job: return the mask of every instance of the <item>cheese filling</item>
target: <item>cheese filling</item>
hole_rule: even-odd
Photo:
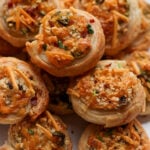
[[[129,6],[127,2],[127,0],[85,0],[81,0],[81,3],[84,9],[99,19],[102,25],[103,30],[104,28],[104,33],[106,37],[106,43],[107,45],[111,45],[113,47],[117,44],[121,36],[127,32],[128,30],[129,12]]]
[[[9,0],[4,4],[3,9],[4,22],[6,23],[6,24],[8,32],[15,36],[25,36],[34,35],[38,33],[40,22],[43,17],[44,16],[50,11],[56,7],[54,3],[48,1],[50,0],[25,0],[27,1],[21,0]]]
[[[39,49],[39,53],[43,53],[46,54],[48,61],[53,65],[58,68],[64,67],[74,62],[75,60],[80,59],[87,56],[91,50],[91,37],[94,33],[94,30],[92,26],[94,25],[95,21],[94,19],[88,20],[85,16],[79,15],[74,11],[72,9],[68,10],[61,10],[55,11],[51,14],[44,17],[42,21],[42,32],[37,37],[39,45],[40,43]]]

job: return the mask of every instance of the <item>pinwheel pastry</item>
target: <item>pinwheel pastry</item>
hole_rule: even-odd
[[[146,109],[144,113],[141,114],[150,114],[150,53],[146,51],[136,51],[132,53],[125,58],[128,63],[128,67],[129,66],[131,71],[136,74],[136,76],[140,79],[146,93]]]
[[[116,54],[122,50],[130,44],[137,36],[140,33],[141,27],[142,14],[137,0],[88,0],[80,0],[80,6],[81,4],[83,10],[85,10],[93,15],[98,18],[102,25],[106,39],[106,47],[105,54],[108,55],[112,56]]]
[[[0,148],[0,150],[14,150],[11,146],[7,144],[3,144]]]
[[[105,40],[102,28],[101,29],[100,23],[95,17],[88,13],[84,11],[71,8],[69,9],[56,9],[48,13],[43,19],[40,27],[40,31],[35,40],[26,44],[27,51],[31,57],[31,61],[51,74],[55,76],[61,76],[59,77],[68,76],[74,76],[82,73],[86,71],[95,66],[98,61],[102,56],[104,51]]]
[[[27,150],[72,150],[72,145],[66,126],[60,118],[56,116],[51,115],[48,111],[46,111],[39,117],[34,122],[30,122],[30,120],[26,119],[18,123],[11,126],[9,130],[8,137],[8,143],[4,145],[0,148],[0,150],[10,150],[9,148],[11,145],[12,149],[13,150],[22,150],[20,149]]]
[[[86,128],[81,137],[79,143],[79,150],[129,150],[149,150],[150,148],[150,144],[149,139],[144,129],[139,121],[136,119],[125,125],[112,128],[104,128],[103,126],[91,124]]]
[[[86,120],[93,123],[105,125],[105,127],[111,127],[121,125],[129,122],[133,119],[140,113],[145,110],[145,97],[144,89],[139,79],[131,72],[126,68],[126,61],[108,60],[98,62],[97,67],[86,74],[78,78],[73,81],[68,89],[68,93],[70,97],[73,107],[76,113]]]
[[[45,85],[39,75],[34,70],[30,65],[23,61],[19,60],[15,58],[7,57],[1,57],[0,60],[0,112],[0,123],[3,124],[11,124],[16,123],[22,119],[27,115],[29,115],[32,120],[33,120],[39,116],[46,108],[48,103],[49,98],[47,89],[46,89]]]
[[[122,50],[128,53],[134,51],[141,50],[139,51],[144,50],[146,50],[147,51],[150,46],[150,5],[148,3],[147,4],[145,0],[139,0],[140,9],[142,10],[142,17],[141,32],[135,40],[124,50]]]
[[[56,114],[61,115],[72,114],[73,112],[72,105],[69,99],[69,95],[66,92],[69,85],[70,79],[71,78],[65,77],[57,77],[47,74],[49,73],[43,72],[42,71],[42,76],[47,88],[49,92],[50,97],[51,99],[48,105],[48,109],[52,112]]]
[[[34,37],[38,32],[41,19],[46,14],[50,11],[57,7],[57,5],[54,0],[25,0],[27,1],[21,0],[1,0],[0,5],[0,36],[11,44],[16,47],[22,47],[24,46],[26,41],[31,40],[34,38]]]

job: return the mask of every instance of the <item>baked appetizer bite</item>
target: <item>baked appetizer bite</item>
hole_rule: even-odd
[[[9,130],[8,137],[8,144],[7,144],[2,147],[6,147],[6,150],[8,150],[10,149],[7,149],[7,145],[9,145],[15,150],[22,150],[20,149],[27,150],[72,150],[72,145],[67,129],[66,125],[63,122],[59,117],[51,115],[50,112],[46,111],[39,117],[34,122],[30,122],[30,120],[26,119],[18,123],[11,126]]]
[[[0,36],[11,44],[16,47],[22,47],[24,46],[26,41],[34,39],[34,36],[38,33],[39,29],[40,22],[43,17],[46,14],[50,11],[57,7],[57,5],[54,0],[25,0],[27,1],[21,0],[1,0],[0,5]]]
[[[128,63],[130,70],[140,79],[142,84],[144,87],[144,88],[146,95],[146,109],[144,113],[141,114],[148,114],[146,115],[150,114],[150,53],[147,51],[136,51],[132,53],[125,58]]]
[[[125,54],[130,53],[134,51],[148,51],[148,50],[150,47],[150,28],[149,30],[141,34],[140,35],[137,39],[136,37],[136,40],[128,47],[124,50],[124,51],[127,53]]]
[[[126,68],[126,62],[117,60],[104,60],[99,62],[95,68],[89,72],[73,81],[68,89],[68,93],[70,96],[74,111],[80,116],[84,119],[92,123],[104,125],[106,127],[111,127],[125,124],[129,122],[135,118],[139,114],[145,110],[145,94],[144,89],[139,79],[131,72]]]
[[[56,9],[48,13],[43,19],[40,27],[40,31],[36,38],[33,42],[27,42],[26,47],[28,52],[31,57],[31,61],[38,66],[55,76],[61,77],[66,76],[74,76],[82,73],[90,69],[95,66],[98,61],[102,56],[104,52],[105,38],[99,21],[95,17],[88,13],[84,11],[71,8],[69,9]]]
[[[144,129],[139,121],[136,119],[125,125],[112,128],[104,128],[103,126],[91,124],[89,125],[88,126],[82,134],[79,143],[79,150],[129,150],[149,150],[150,148],[150,144],[149,139]]]
[[[140,33],[141,27],[142,14],[137,0],[88,0],[81,0],[80,3],[82,7],[82,9],[90,13],[96,17],[98,18],[102,25],[106,39],[106,45],[105,54],[111,56],[115,55],[129,45],[137,36]]]
[[[33,120],[39,116],[46,108],[48,104],[49,97],[48,92],[43,81],[39,75],[34,69],[33,67],[25,62],[15,58],[9,57],[1,57],[0,60],[0,112],[0,123],[3,124],[12,124],[16,123],[21,120],[26,116],[29,115],[32,120]]]
[[[147,51],[150,46],[150,4],[149,4],[144,0],[138,0],[139,2],[140,8],[142,12],[142,19],[141,28],[141,32],[138,36],[124,51],[127,51],[127,53],[134,51],[141,50],[139,51],[144,50],[146,50]]]
[[[140,8],[142,11],[142,24],[143,28],[150,28],[150,5],[147,0],[138,0]]]
[[[69,96],[67,93],[67,89],[69,85],[70,81],[70,78],[66,77],[57,77],[47,74],[49,73],[43,72],[42,71],[42,76],[47,88],[49,92],[50,98],[51,99],[48,105],[48,109],[55,114],[59,115],[63,115],[72,114],[73,112],[72,105],[70,101]]]

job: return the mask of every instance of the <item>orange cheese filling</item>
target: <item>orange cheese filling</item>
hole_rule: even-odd
[[[36,34],[38,32],[41,19],[50,11],[56,7],[55,4],[51,3],[47,0],[31,0],[27,1],[21,0],[7,0],[9,1],[5,3],[3,11],[4,20],[6,23],[8,31],[12,34],[16,36],[21,36],[19,35],[27,36]]]
[[[71,10],[60,10],[56,11],[51,14],[44,17],[42,21],[42,33],[40,33],[37,37],[39,41],[37,42],[40,43],[39,49],[39,53],[45,53],[49,62],[56,67],[59,68],[69,65],[77,59],[82,59],[82,58],[87,56],[89,53],[91,49],[91,37],[94,33],[93,26],[95,22],[92,18],[92,23],[85,17],[81,15],[79,15],[74,11],[70,9]]]
[[[150,102],[150,54],[147,52],[143,51],[139,52],[141,51],[132,53],[128,61],[129,66],[132,72],[133,71],[141,81],[142,85],[143,85],[146,92],[148,102],[149,100]]]
[[[131,73],[126,69],[101,69],[99,68],[94,71],[90,73],[85,76],[78,79],[76,85],[71,88],[68,89],[68,93],[76,97],[81,101],[88,107],[92,109],[106,110],[110,110],[121,109],[121,108],[129,105],[133,100],[133,98],[135,94],[134,87],[135,87],[137,83],[137,79],[133,78],[133,74],[129,74]]]
[[[95,16],[99,19],[102,25],[103,30],[104,28],[104,33],[106,37],[106,42],[107,44],[112,46],[113,47],[116,45],[120,37],[121,36],[127,32],[128,23],[129,17],[129,7],[127,1],[127,0],[89,0],[82,0],[81,2],[84,9]]]
[[[77,1],[75,0],[62,0],[65,7],[65,8],[69,8],[74,6],[72,5]]]
[[[133,121],[128,124],[120,127],[111,128],[107,128],[107,129],[100,126],[94,134],[89,136],[88,139],[87,146],[88,144],[89,149],[100,150],[128,150],[126,149],[134,150],[139,148],[140,149],[144,149],[143,142],[144,144],[144,138],[142,138],[143,130],[142,132],[140,128],[139,130],[139,123],[136,122],[138,121]]]
[[[56,150],[61,150],[65,149],[65,144],[69,141],[66,141],[66,136],[65,138],[64,130],[66,130],[66,128],[62,122],[56,118],[52,116],[49,112],[45,112],[37,121],[33,122],[25,121],[18,125],[12,127],[12,130],[14,130],[12,137],[14,141],[14,143],[12,143],[12,146],[17,150],[25,149],[32,150],[43,150],[47,149]],[[17,129],[17,133],[16,131]]]
[[[27,76],[17,69],[12,67],[1,67],[0,74],[0,91],[1,89],[0,98],[0,111],[1,115],[7,115],[14,114],[20,116],[18,115],[22,115],[26,114],[26,112],[29,106],[30,106],[29,101],[35,94],[35,92],[32,85],[30,80],[26,77]]]

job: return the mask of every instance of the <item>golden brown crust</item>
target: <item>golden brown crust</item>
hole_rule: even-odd
[[[27,119],[26,119],[19,123],[15,125],[12,125],[9,130],[8,141],[9,145],[10,145],[16,150],[20,150],[20,148],[31,150],[39,150],[39,149],[43,150],[47,149],[66,150],[71,150],[72,148],[72,144],[69,136],[67,130],[66,126],[60,118],[51,114],[49,113],[51,112],[45,111],[36,121],[32,122],[31,122]]]
[[[149,49],[150,45],[150,4],[145,0],[138,0],[140,8],[142,12],[142,17],[141,32],[135,40],[124,50],[126,53],[130,53],[134,51],[145,51],[143,50],[147,51]]]
[[[102,24],[102,27],[104,31],[106,38],[106,47],[105,54],[110,56],[114,56],[115,55],[129,45],[138,35],[141,31],[141,28],[142,14],[137,0],[123,0],[125,1],[114,0],[111,1],[107,0],[103,1],[87,0],[80,1],[83,10],[85,10],[89,12],[99,19],[99,20]]]
[[[57,76],[74,76],[80,74],[81,74],[86,71],[95,66],[97,62],[102,56],[104,51],[104,47],[105,41],[102,29],[101,29],[99,21],[93,16],[86,12],[80,10],[74,9],[64,9],[60,10],[56,9],[57,10],[52,11],[47,15],[44,17],[43,22],[41,26],[40,32],[36,40],[30,43],[29,42],[26,44],[27,50],[29,54],[31,57],[31,61],[51,74]],[[62,21],[63,20],[59,20],[60,23],[55,22],[55,24],[53,24],[53,22],[48,24],[49,19],[57,14],[56,16],[60,16],[67,17],[63,14],[67,14],[67,11],[70,16],[72,16],[70,18],[74,17],[81,21],[80,24],[75,24],[72,18],[69,24],[66,22],[62,23]],[[47,44],[47,42],[45,43],[44,39],[49,39],[50,37],[52,42],[56,40],[56,44],[54,44],[54,43],[50,45],[48,44],[46,52],[42,49],[44,47],[40,44]],[[67,46],[68,49],[64,51],[65,47],[65,43],[69,43],[68,48]],[[74,25],[76,30],[77,28],[77,33],[73,31],[72,27],[74,27]],[[58,33],[57,30],[59,31],[59,32],[58,36],[53,36],[50,34],[54,34],[54,35]],[[68,39],[75,40],[75,42],[70,42],[66,40],[70,40]],[[45,31],[45,27],[50,29],[47,29],[52,32]],[[67,36],[69,31],[69,39]],[[45,35],[45,33],[49,34],[51,35]],[[57,39],[60,38],[64,38],[60,40]],[[90,23],[90,20],[92,20],[92,23]],[[64,32],[60,32],[59,30],[61,30]],[[74,43],[78,45],[74,46]],[[64,35],[60,34],[62,33],[66,35]],[[79,38],[79,39],[77,42],[77,38]],[[67,23],[66,25],[63,23]],[[50,27],[52,26],[54,25],[54,27]],[[82,30],[84,31],[82,34]],[[70,49],[70,45],[71,43],[71,47]],[[53,32],[55,31],[55,34]],[[74,20],[77,21],[76,19]],[[72,24],[73,21],[73,26]],[[80,37],[83,36],[82,38]],[[79,33],[79,37],[78,36]]]
[[[39,24],[42,17],[51,10],[57,7],[57,6],[55,3],[55,1],[51,1],[49,0],[42,2],[31,1],[25,2],[21,0],[22,1],[17,1],[1,0],[0,5],[0,33],[1,35],[0,36],[7,41],[12,45],[16,47],[23,47],[28,40],[32,40],[37,33],[39,29]]]
[[[144,114],[150,114],[149,108],[150,106],[149,104],[150,100],[150,90],[149,92],[150,84],[150,76],[149,78],[150,74],[150,55],[148,51],[133,51],[135,52],[128,54],[130,55],[125,55],[127,56],[123,58],[126,59],[126,60],[131,71],[140,79],[145,91],[146,95],[146,108],[145,112],[141,113]]]
[[[138,149],[145,150],[149,150],[150,146],[149,138],[148,137],[142,126],[138,120],[134,120],[132,121],[126,125],[113,128],[109,128],[107,129],[97,125],[92,124],[88,125],[88,126],[82,134],[79,143],[79,150],[88,150],[92,148],[96,150],[114,150],[112,149],[120,150],[120,149],[124,150],[128,149],[133,150]]]
[[[92,71],[76,79],[70,86],[68,90],[68,93],[70,96],[74,111],[78,114],[84,119],[90,122],[97,124],[102,124],[107,127],[111,127],[128,123],[133,119],[140,113],[145,110],[145,93],[143,88],[140,82],[133,73],[126,69],[126,65],[125,61],[119,61],[105,60],[99,62],[96,68]]]
[[[49,99],[48,92],[41,78],[37,72],[35,71],[33,67],[25,62],[15,58],[9,57],[2,57],[0,58],[1,76],[0,82],[1,94],[1,99],[0,104],[1,102],[1,108],[0,113],[1,111],[0,119],[0,123],[5,124],[12,124],[17,122],[24,118],[28,113],[33,120],[36,118],[46,109],[48,102]]]

